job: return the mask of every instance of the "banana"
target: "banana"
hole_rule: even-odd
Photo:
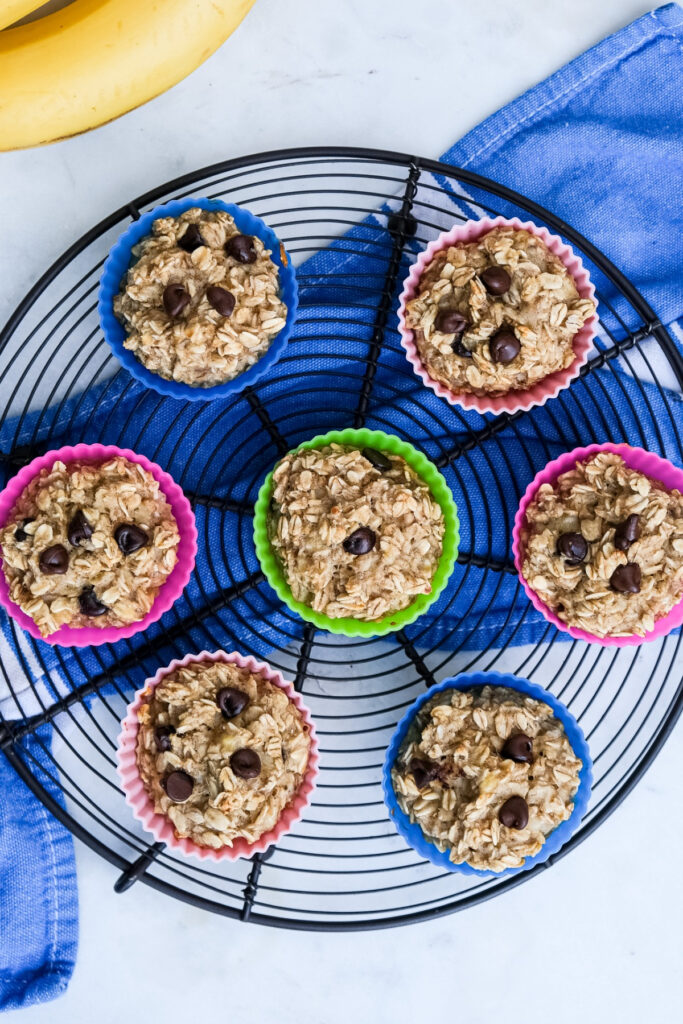
[[[0,150],[30,147],[74,135],[111,120],[158,95],[189,74],[224,42],[252,7],[255,0],[76,0],[67,7],[32,23],[0,32]]]
[[[44,0],[0,0],[0,30],[12,24],[28,15],[43,5]]]

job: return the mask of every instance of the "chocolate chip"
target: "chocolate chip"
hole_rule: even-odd
[[[610,577],[610,582],[612,589],[620,593],[638,593],[641,588],[641,570],[639,565],[634,562],[618,565]]]
[[[586,540],[580,533],[572,532],[567,532],[559,536],[557,540],[556,549],[557,554],[565,558],[567,566],[575,566],[583,562],[588,553],[588,544]]]
[[[370,528],[364,527],[360,527],[351,533],[343,542],[343,547],[346,552],[353,555],[362,555],[367,553],[373,549],[376,543],[376,534]]]
[[[420,789],[424,788],[433,780],[437,777],[439,765],[427,759],[417,758],[412,758],[408,765],[408,772],[413,775],[416,786]]]
[[[491,338],[489,342],[489,349],[492,360],[497,363],[508,364],[512,362],[519,354],[521,347],[520,341],[516,336],[513,331],[507,328],[502,328],[495,334]]]
[[[87,540],[92,536],[93,530],[82,510],[78,510],[71,519],[67,528],[67,535],[69,542],[72,546],[78,546],[83,540]]]
[[[163,780],[162,784],[167,794],[172,801],[178,803],[185,802],[192,794],[194,787],[194,781],[189,774],[181,770],[174,770],[167,775]]]
[[[225,252],[239,263],[246,264],[254,263],[257,257],[253,238],[250,236],[239,234],[228,239],[225,244]]]
[[[243,711],[249,702],[249,696],[243,691],[233,687],[224,687],[219,690],[216,695],[216,702],[224,718],[229,720],[235,717]]]
[[[79,606],[83,615],[90,617],[97,617],[106,613],[110,609],[96,598],[93,585],[88,585],[84,587],[79,595]]]
[[[470,350],[466,348],[462,340],[462,336],[457,334],[451,346],[453,353],[463,358],[472,358],[473,354]]]
[[[509,736],[504,745],[501,751],[501,757],[512,760],[518,763],[531,763],[533,759],[533,746],[532,739],[527,735],[523,733],[514,733]]]
[[[114,537],[119,548],[125,556],[133,553],[146,545],[149,541],[149,537],[145,530],[134,524],[125,523],[118,526],[114,532]]]
[[[163,303],[166,313],[171,317],[177,318],[191,301],[189,294],[182,285],[176,283],[167,285],[163,293]]]
[[[511,285],[511,278],[504,268],[497,266],[490,266],[480,274],[480,278],[486,290],[490,295],[499,296],[505,294],[509,289]]]
[[[224,317],[230,317],[234,309],[236,300],[234,295],[225,288],[218,286],[211,286],[207,288],[206,295],[208,301],[215,310]]]
[[[465,316],[457,310],[442,310],[437,316],[435,323],[436,329],[442,333],[447,334],[455,334],[460,335],[465,331],[468,326],[468,322]]]
[[[60,544],[55,544],[43,550],[39,556],[39,568],[42,573],[48,575],[58,575],[65,574],[68,568],[69,560],[68,552],[64,546]]]
[[[35,521],[34,517],[24,518],[22,526],[16,529],[14,535],[14,539],[18,542],[22,542],[26,540],[29,536],[26,532],[25,527],[29,524]]]
[[[197,225],[195,224],[190,224],[182,236],[177,242],[179,247],[189,253],[206,244]]]
[[[506,827],[518,830],[524,829],[527,826],[529,817],[528,806],[523,797],[519,796],[511,796],[500,808],[498,817],[501,823]]]
[[[390,234],[395,235],[399,235],[403,229],[403,235],[407,238],[412,237],[416,234],[417,228],[417,221],[413,215],[409,213],[403,216],[399,213],[394,213],[389,216],[388,221],[388,229]]]
[[[630,514],[627,519],[616,527],[614,539],[614,543],[616,548],[623,551],[627,550],[633,542],[639,539],[640,535],[640,519],[638,514]]]
[[[392,464],[390,459],[383,453],[371,448],[364,448],[361,453],[364,458],[371,463],[372,466],[383,472],[391,468]]]
[[[234,752],[230,758],[230,765],[233,772],[236,776],[245,779],[250,779],[255,778],[261,773],[261,762],[257,753],[253,750],[249,748],[244,748]]]
[[[159,725],[154,732],[154,738],[157,751],[164,752],[171,750],[171,736],[175,734],[175,728],[170,725]]]

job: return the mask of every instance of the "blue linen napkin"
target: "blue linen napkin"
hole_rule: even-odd
[[[507,184],[553,210],[589,237],[634,281],[675,334],[683,308],[683,276],[680,272],[681,213],[677,201],[683,163],[680,128],[683,103],[680,87],[683,11],[673,4],[651,13],[604,41],[470,132],[442,158]],[[0,814],[0,1008],[16,1007],[54,996],[64,988],[72,971],[76,945],[76,886],[71,839],[21,784],[4,758],[0,758],[0,792],[12,797],[12,816]],[[46,436],[66,442],[106,439],[147,453],[167,468],[186,489],[252,500],[265,469],[277,456],[273,448],[260,451],[251,438],[252,424],[235,424],[233,415],[207,429],[216,412],[164,402],[122,375],[57,409],[0,430],[0,448]],[[580,403],[570,391],[562,405],[533,412],[538,431],[525,429],[524,419],[504,435],[505,456],[492,448],[447,471],[461,513],[462,549],[478,550],[471,523],[482,520],[483,494],[495,513],[493,534],[482,542],[498,558],[508,557],[510,529],[520,490],[536,469],[566,447],[566,436],[582,440],[619,436],[618,413],[628,439],[638,421],[646,439],[680,462],[681,456],[661,403],[681,407],[676,385],[663,397],[655,386],[633,380],[623,366],[620,389],[612,373],[595,373],[582,386]],[[316,366],[315,352],[325,345],[339,355],[339,389],[356,398],[362,361],[343,357],[361,354],[372,334],[375,297],[355,312],[353,326],[330,274],[342,268],[370,289],[377,275],[377,246],[384,264],[391,242],[386,229],[386,208],[299,268],[302,296],[301,319],[291,345],[298,377]],[[457,567],[452,585],[432,612],[408,631],[418,644],[424,628],[445,646],[537,642],[554,632],[528,605],[514,578],[499,574],[482,577]],[[410,371],[394,337],[381,354],[367,426],[398,430],[434,456],[466,434],[467,424],[482,425],[476,413],[444,416],[442,403]],[[249,648],[260,656],[300,635],[300,625],[276,610],[269,587],[252,589],[211,622],[214,640],[230,649],[249,637]],[[294,368],[285,356],[267,384],[268,399],[292,444],[339,423],[339,393],[297,394],[296,409],[287,404],[285,376]],[[1,612],[0,659],[9,678],[22,679],[28,663],[43,701],[50,702],[65,689],[54,650],[41,643],[38,660],[27,637],[17,643]],[[187,594],[199,606],[234,582],[223,569],[212,569],[201,554]],[[130,680],[140,684],[149,670],[181,652],[206,646],[208,636],[199,623],[178,642],[135,671]],[[217,511],[197,508],[200,552],[220,542]],[[102,668],[90,652],[68,656],[70,677],[78,683]],[[257,570],[248,522],[236,531],[230,542],[241,547],[248,570]],[[27,751],[39,772],[50,737],[41,733]],[[190,609],[186,597],[165,618],[170,626],[188,616]],[[125,643],[98,655],[108,664],[130,649]],[[26,714],[36,709],[35,695],[29,689],[20,694]],[[222,459],[204,457],[229,433]],[[453,196],[453,215],[470,213],[467,202]],[[14,699],[1,700],[0,712],[16,717]],[[258,645],[242,622],[259,620]],[[107,390],[94,425],[90,414],[102,390]],[[174,439],[186,428],[182,452],[174,450]],[[310,413],[328,407],[329,419]],[[464,620],[455,608],[470,608]],[[321,298],[321,275],[328,289]],[[615,335],[623,328],[612,318]],[[418,403],[422,415],[411,418]]]
[[[75,965],[78,931],[78,904],[73,842],[70,834],[33,795],[12,769],[4,757],[0,757],[0,938],[0,1009],[12,1009],[37,1003],[53,998],[65,990]],[[49,761],[44,747],[50,743],[51,727],[43,726],[26,742],[25,749],[38,777],[52,797],[61,801],[59,787],[49,775]]]

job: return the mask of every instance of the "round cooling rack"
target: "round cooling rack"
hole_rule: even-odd
[[[425,685],[464,670],[515,672],[547,687],[579,720],[593,753],[595,785],[583,826],[546,868],[589,835],[623,799],[653,760],[681,711],[680,635],[639,647],[607,648],[569,640],[538,617],[514,576],[510,549],[514,510],[503,495],[521,496],[538,469],[564,451],[598,441],[628,441],[683,464],[673,393],[683,386],[683,362],[666,331],[633,285],[590,243],[552,214],[495,182],[438,162],[367,150],[328,148],[283,151],[223,162],[169,183],[115,211],[64,253],[20,304],[0,337],[0,467],[4,480],[38,453],[80,441],[116,444],[138,450],[170,472],[195,504],[201,555],[185,596],[145,635],[87,650],[59,649],[34,640],[5,618],[0,643],[0,745],[26,784],[70,830],[118,868],[118,893],[139,881],[197,906],[243,920],[285,927],[329,930],[377,927],[417,921],[473,905],[532,878],[540,869],[499,881],[449,873],[422,861],[396,834],[382,804],[381,765],[394,726]],[[280,454],[314,434],[361,425],[393,432],[426,453],[442,469],[458,503],[462,541],[455,572],[437,610],[387,640],[346,639],[315,631],[283,607],[260,573],[252,542],[252,510],[258,487]],[[312,806],[298,826],[267,853],[246,861],[206,866],[156,845],[134,820],[116,780],[115,751],[119,724],[134,690],[161,665],[189,652],[222,648],[265,659],[295,682],[317,722],[322,769]],[[255,387],[223,401],[184,403],[146,391],[121,369],[101,336],[96,309],[98,280],[107,251],[132,220],[163,202],[188,196],[219,198],[249,208],[277,233],[297,266],[300,294],[299,320],[282,359]],[[600,323],[594,350],[580,377],[554,400],[528,413],[485,417],[450,406],[423,386],[404,357],[397,332],[396,301],[410,264],[435,234],[456,222],[489,214],[529,218],[563,236],[588,265],[598,292]]]

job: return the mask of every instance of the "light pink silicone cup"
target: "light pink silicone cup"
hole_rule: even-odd
[[[158,670],[155,676],[147,680],[128,708],[117,742],[118,772],[127,802],[132,808],[134,815],[155,838],[169,847],[203,859],[232,861],[262,852],[275,843],[299,821],[310,802],[318,772],[319,755],[315,729],[310,713],[293,687],[278,671],[250,656],[246,657],[236,652],[228,653],[221,651],[210,653],[205,651],[195,655],[187,655],[184,659],[172,661],[169,665]],[[138,712],[143,703],[147,702],[156,686],[170,673],[189,664],[204,661],[229,663],[261,676],[284,691],[290,700],[297,708],[308,727],[311,741],[307,769],[299,789],[291,802],[282,813],[275,827],[252,844],[240,838],[230,847],[215,849],[198,845],[188,838],[177,838],[172,822],[166,817],[156,812],[139,775],[136,753],[137,736],[139,727]]]
[[[456,392],[431,377],[416,347],[413,330],[408,327],[405,319],[407,303],[416,296],[421,275],[439,251],[450,246],[474,241],[498,226],[522,229],[539,238],[559,259],[572,277],[581,298],[594,299],[595,290],[580,258],[557,236],[550,233],[546,228],[514,218],[472,220],[439,235],[419,256],[405,281],[399,301],[398,318],[401,343],[414,370],[427,387],[452,404],[483,413],[490,412],[494,413],[526,411],[555,397],[576,378],[587,359],[595,334],[596,314],[589,318],[573,338],[574,359],[567,369],[552,373],[527,390],[510,392],[500,396],[479,396],[465,392]]]
[[[522,532],[526,527],[526,511],[540,486],[545,483],[553,484],[560,475],[574,468],[576,463],[584,461],[599,452],[611,452],[620,455],[628,467],[659,481],[669,490],[677,489],[683,493],[683,470],[657,455],[627,444],[604,443],[578,448],[557,458],[539,472],[527,488],[515,517],[513,532],[513,548],[514,564],[525,592],[534,606],[551,623],[574,638],[601,645],[621,647],[638,645],[665,636],[683,623],[683,597],[669,613],[656,621],[654,628],[642,637],[636,635],[624,637],[598,637],[582,629],[569,626],[558,617],[535,593],[522,575],[522,567],[525,553],[523,545]]]
[[[176,601],[187,584],[194,566],[197,549],[197,533],[193,511],[182,490],[168,473],[142,455],[113,445],[91,444],[80,444],[51,451],[36,458],[15,475],[0,494],[0,527],[6,523],[18,498],[33,477],[45,468],[50,469],[57,460],[67,464],[77,461],[86,462],[100,462],[119,456],[140,465],[155,478],[169,503],[178,527],[180,538],[175,567],[159,591],[151,609],[142,620],[122,627],[86,627],[78,628],[64,625],[47,637],[42,637],[35,622],[10,599],[8,585],[4,572],[0,571],[0,603],[18,624],[33,637],[49,644],[67,647],[83,647],[110,643],[133,636],[158,620]]]

